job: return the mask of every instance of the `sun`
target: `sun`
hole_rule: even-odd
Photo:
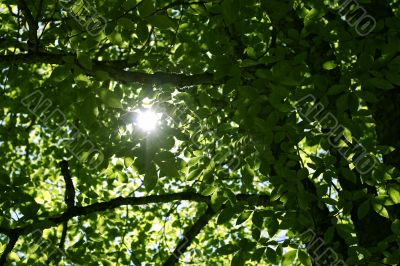
[[[149,109],[145,109],[147,110],[140,110],[137,112],[138,114],[136,118],[136,122],[135,124],[143,131],[147,132],[151,132],[155,130],[159,124],[160,123],[160,119],[162,114],[158,113],[155,112]]]

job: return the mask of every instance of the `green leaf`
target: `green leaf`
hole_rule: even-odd
[[[208,185],[205,190],[203,190],[201,194],[207,196],[212,195],[217,189],[217,187],[216,186]]]
[[[381,204],[385,206],[390,206],[395,204],[393,200],[389,197],[391,196],[385,195],[378,195],[380,196],[376,196],[374,199],[375,202]]]
[[[136,30],[136,25],[131,19],[123,17],[123,18],[118,19],[118,25],[119,25],[132,32]]]
[[[92,61],[89,55],[84,53],[79,53],[77,57],[79,64],[85,68],[89,70],[93,69],[92,68]]]
[[[196,168],[198,169],[196,169],[192,171],[188,174],[187,179],[189,181],[196,179],[200,174],[202,170],[203,169]]]
[[[227,200],[224,196],[220,191],[217,191],[213,193],[211,197],[211,205],[213,209],[215,212],[219,211],[223,203]]]
[[[321,201],[330,205],[336,206],[338,203],[335,199],[324,197],[325,198],[321,198]]]
[[[53,70],[51,74],[50,79],[54,80],[56,82],[61,82],[66,79],[70,74],[71,76],[71,68],[67,66],[65,66],[61,65],[63,66],[58,66]]]
[[[246,221],[251,216],[252,212],[250,211],[245,211],[241,213],[239,217],[238,217],[236,221],[236,225],[239,225]]]
[[[260,238],[261,233],[260,229],[254,226],[253,225],[251,229],[252,231],[252,236],[254,240],[258,241]]]
[[[227,244],[227,245],[221,247],[216,250],[216,253],[222,255],[226,255],[231,254],[239,250],[240,249],[239,246],[231,244]]]
[[[329,95],[337,95],[344,91],[346,88],[346,86],[342,85],[340,85],[336,84],[329,88],[328,92],[326,93]]]
[[[75,63],[75,57],[71,55],[72,56],[64,56],[62,57],[63,61],[69,64],[71,64]]]
[[[312,260],[308,254],[304,251],[303,250],[299,250],[298,255],[298,259],[302,264],[304,266],[312,266]]]
[[[341,236],[344,240],[345,238],[346,242],[351,243],[353,238],[352,235],[353,231],[351,225],[349,224],[336,224],[336,229],[340,237]]]
[[[330,243],[333,239],[335,234],[335,228],[336,227],[332,226],[328,228],[324,234],[324,239],[326,243]]]
[[[366,80],[367,84],[369,84],[377,88],[387,90],[394,88],[392,84],[386,80],[381,78],[371,78]]]
[[[257,69],[255,73],[255,76],[260,78],[268,80],[272,80],[272,74],[271,70],[267,69]],[[260,80],[262,82],[266,82],[261,80]]]
[[[327,70],[331,70],[335,68],[336,68],[337,65],[336,65],[335,61],[328,61],[324,63],[323,64],[323,69]]]
[[[308,170],[306,169],[308,168],[303,168],[297,171],[297,177],[300,181],[301,180],[308,178],[309,174]]]
[[[355,184],[356,184],[357,180],[357,177],[353,171],[353,170],[348,169],[350,168],[344,167],[346,168],[341,168],[342,173],[345,178],[351,182]]]
[[[152,14],[155,10],[154,4],[153,0],[143,0],[145,1],[141,1],[138,7],[138,9],[140,16],[145,17],[146,17]]]
[[[136,33],[136,34],[141,42],[142,42],[146,41],[149,35],[149,29],[147,25],[147,23],[141,22],[139,22],[137,26]],[[141,54],[140,57],[142,57]]]
[[[175,24],[172,19],[165,15],[154,15],[152,16],[147,18],[146,20],[152,25],[158,28],[163,29],[174,28],[175,26]]]
[[[112,34],[114,31],[117,25],[118,24],[114,21],[115,22],[107,23],[105,30],[105,34],[108,35]]]
[[[321,12],[320,10],[316,8],[312,8],[308,13],[307,11],[307,14],[304,19],[305,25],[307,26],[311,24],[311,22],[315,21],[319,16],[319,15]]]
[[[103,102],[109,107],[114,108],[121,108],[123,107],[121,102],[121,98],[117,95],[109,91],[105,91],[105,92],[101,94]]]
[[[149,192],[154,189],[154,188],[157,184],[158,180],[157,172],[155,167],[154,164],[150,164],[150,165],[146,167],[146,169],[144,179],[144,185],[147,191]]]
[[[263,228],[263,224],[264,220],[263,213],[259,211],[255,211],[253,212],[252,221],[253,225],[254,225],[259,228]]]
[[[172,164],[175,159],[175,155],[172,152],[168,151],[160,151],[162,152],[158,152],[155,156],[155,160],[158,161],[163,161],[165,162],[172,161]]]
[[[237,252],[233,257],[231,262],[231,266],[244,266],[245,264],[246,259],[244,257],[241,251]]]
[[[160,175],[168,177],[168,178],[177,177],[179,176],[179,173],[177,167],[176,167],[174,162],[170,162],[166,161],[168,162],[157,162],[158,167],[159,165],[160,171]]]
[[[254,179],[255,175],[255,173],[253,169],[247,164],[246,165],[243,172],[243,183],[247,186],[251,186],[252,183]]]
[[[400,86],[400,74],[392,72],[393,71],[386,71],[385,74],[385,78],[393,84],[398,85],[396,86]]]
[[[269,236],[270,237],[272,238],[277,233],[279,229],[279,223],[277,219],[275,218],[271,218],[268,224],[267,229]]]
[[[107,36],[110,41],[114,44],[117,45],[121,45],[123,41],[121,34],[118,32],[114,31],[109,35]]]
[[[358,207],[357,214],[357,215],[360,220],[364,218],[368,213],[370,208],[370,201],[369,199],[365,201]]]
[[[217,224],[223,224],[229,221],[235,214],[235,209],[231,207],[225,207],[227,208],[223,209],[218,217],[217,222]]]
[[[251,259],[254,261],[257,261],[258,262],[262,259],[265,252],[265,247],[262,247],[257,249],[253,252]]]
[[[136,6],[137,2],[136,0],[124,0],[126,1],[122,4],[122,8],[126,11],[130,10]]]
[[[389,214],[387,210],[384,205],[377,203],[373,201],[372,205],[374,210],[375,210],[375,212],[382,216],[386,218],[389,218]]]
[[[258,243],[247,238],[243,238],[238,242],[240,243],[238,243],[242,251],[249,251],[256,247],[257,244]]]
[[[231,192],[233,191],[229,189],[225,189],[224,192],[224,196],[226,196],[228,200],[231,204],[232,206],[236,204],[237,203],[237,199],[235,193]],[[238,213],[242,211],[243,210],[242,206],[236,206],[235,209],[237,212]]]
[[[74,79],[76,83],[79,87],[85,88],[89,86],[91,83],[91,82],[87,76],[82,74],[80,74],[76,76],[75,75]]]
[[[21,186],[25,184],[26,184],[31,181],[30,177],[25,175],[22,175],[18,176],[14,176],[12,181],[13,186]]]
[[[276,251],[269,247],[268,246],[265,252],[266,257],[269,263],[276,263],[277,258],[276,253]]]
[[[391,199],[395,204],[399,204],[400,202],[400,185],[395,184],[391,184],[388,189],[388,193]]]
[[[392,223],[391,228],[392,232],[396,234],[396,235],[400,235],[400,220],[397,219]]]
[[[292,250],[284,254],[281,261],[281,265],[284,266],[290,266],[295,265],[292,263],[294,263],[297,256],[297,250]]]
[[[0,168],[0,185],[8,185],[12,182],[11,181],[9,174],[5,170]]]
[[[20,262],[20,259],[17,253],[15,252],[10,252],[8,255],[8,260],[11,261],[16,262]]]
[[[124,166],[127,168],[131,166],[133,164],[134,160],[133,158],[129,157],[124,157]]]
[[[29,202],[29,203],[22,205],[20,208],[21,213],[25,216],[24,217],[28,219],[34,217],[39,210],[39,205],[35,202]]]

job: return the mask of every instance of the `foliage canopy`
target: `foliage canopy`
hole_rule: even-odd
[[[159,0],[31,0],[3,0],[0,5],[0,153],[0,264],[57,265],[382,265],[400,265],[400,154],[399,145],[400,125],[400,74],[398,1],[368,0],[357,1],[299,0],[217,0],[213,1]],[[153,132],[141,131],[135,120],[141,111],[151,108],[161,119]]]

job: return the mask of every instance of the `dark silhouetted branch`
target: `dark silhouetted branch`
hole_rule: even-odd
[[[26,234],[40,227],[42,229],[50,228],[74,217],[78,217],[86,215],[115,209],[122,206],[131,206],[144,205],[154,203],[166,203],[176,201],[184,201],[184,200],[197,202],[201,203],[205,203],[209,205],[211,200],[210,196],[205,196],[197,193],[189,192],[182,192],[178,193],[161,195],[155,195],[140,197],[121,197],[105,202],[96,203],[83,207],[76,206],[71,210],[65,212],[59,216],[51,217],[23,227],[18,228],[24,231]],[[269,195],[247,195],[241,194],[237,196],[238,202],[244,205],[255,206],[264,206],[268,205],[272,206],[274,204],[269,204]]]
[[[184,234],[184,238],[180,241],[175,249],[167,260],[163,265],[166,266],[172,266],[179,261],[180,256],[181,256],[201,231],[208,223],[211,219],[215,213],[212,209],[210,205],[205,213],[190,227],[187,230]]]
[[[37,53],[39,47],[37,33],[38,27],[38,23],[33,16],[26,3],[25,0],[17,0],[18,9],[21,10],[22,14],[23,14],[28,24],[28,28],[29,34],[28,33],[29,39],[28,44],[31,50],[32,50]]]
[[[94,213],[104,212],[102,211],[112,210],[122,206],[133,206],[150,204],[155,203],[166,203],[176,201],[182,201],[186,200],[200,203],[204,203],[210,206],[211,202],[211,197],[192,192],[181,192],[177,193],[160,195],[153,195],[141,197],[121,197],[105,202],[96,203],[83,207],[74,206],[73,208],[67,210],[62,214],[58,216],[41,219],[31,224],[13,229],[8,229],[2,228],[1,230],[10,237],[10,242],[7,249],[4,251],[10,253],[14,246],[13,241],[21,235],[27,235],[38,229],[42,230],[62,224],[74,217],[79,217]],[[280,203],[270,203],[269,196],[267,195],[253,195],[239,194],[237,197],[238,204],[253,206],[272,206]],[[200,217],[193,227],[189,229],[186,234],[186,239],[193,239],[206,224],[214,213],[210,207],[204,215]],[[190,243],[186,245],[181,242],[176,251],[180,250],[184,251]],[[4,261],[7,256],[3,252]]]
[[[103,61],[92,60],[93,66],[91,70],[85,69],[87,75],[95,77],[98,71],[103,71],[108,73],[111,79],[124,83],[134,83],[154,85],[171,84],[180,87],[184,87],[198,85],[202,84],[207,85],[218,85],[226,82],[223,80],[214,80],[214,76],[210,73],[194,74],[190,75],[178,73],[168,73],[164,72],[148,73],[137,71],[129,71],[124,69],[130,66],[124,61],[119,60]],[[33,54],[1,55],[0,56],[0,64],[56,64],[61,65],[66,62],[62,59],[66,56],[73,56],[75,55],[63,54],[39,53]]]
[[[5,265],[8,256],[12,251],[16,244],[20,236],[22,231],[18,229],[14,229],[16,230],[12,230],[8,233],[10,233],[9,237],[9,241],[3,253],[0,258],[0,266],[1,266]]]
[[[66,187],[65,188],[65,203],[66,203],[69,210],[72,209],[75,205],[75,190],[72,179],[69,169],[68,162],[64,160],[59,163],[61,170],[62,175],[63,175]]]
[[[68,161],[64,160],[59,163],[61,170],[62,175],[63,175],[66,187],[65,188],[65,196],[64,200],[67,205],[67,212],[72,211],[75,206],[75,190],[69,168]],[[59,247],[62,250],[64,250],[64,247],[67,233],[68,229],[68,225],[69,219],[64,221],[63,222],[63,228],[62,235],[60,240]]]

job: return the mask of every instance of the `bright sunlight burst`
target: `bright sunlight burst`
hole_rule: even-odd
[[[139,110],[138,113],[136,120],[136,125],[142,130],[146,132],[150,132],[155,130],[155,129],[159,123],[162,114],[154,112],[154,111],[148,109],[146,110]]]

